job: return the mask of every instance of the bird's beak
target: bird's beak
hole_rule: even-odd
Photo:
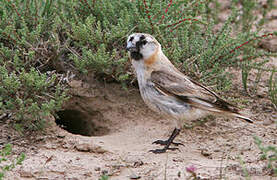
[[[136,47],[134,43],[133,45],[133,43],[129,41],[127,44],[126,49],[126,50],[131,52],[136,50]]]

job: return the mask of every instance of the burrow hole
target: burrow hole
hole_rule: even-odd
[[[56,112],[58,116],[55,121],[57,125],[61,127],[63,129],[73,134],[75,134],[87,136],[101,136],[106,134],[110,131],[109,130],[108,128],[103,126],[103,118],[102,114],[98,113],[99,112],[87,113],[78,110],[70,109],[66,109],[64,110]]]

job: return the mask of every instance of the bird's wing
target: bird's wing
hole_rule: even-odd
[[[206,87],[190,79],[182,74],[178,72],[166,70],[161,70],[157,71],[153,71],[151,74],[151,80],[159,91],[169,95],[174,96],[179,99],[187,103],[197,107],[212,111],[223,111],[238,112],[237,108],[233,105],[227,102],[220,98],[217,94],[210,90]]]

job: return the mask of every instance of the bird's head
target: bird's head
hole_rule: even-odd
[[[152,36],[148,34],[142,33],[133,33],[135,34],[131,34],[127,39],[127,43],[126,50],[128,51],[131,58],[132,59],[136,61],[145,60],[149,59],[151,57],[161,49],[161,46],[157,40]]]

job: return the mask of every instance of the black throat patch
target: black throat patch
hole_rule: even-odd
[[[141,59],[143,59],[143,57],[141,53],[136,51],[132,51],[134,52],[131,52],[131,58],[137,61]]]
[[[146,39],[144,35],[142,35],[139,40],[139,41],[136,42],[136,51],[132,51],[131,54],[131,58],[137,61],[143,59],[143,56],[140,52],[141,47],[147,43]],[[135,38],[131,37],[130,41],[131,41]]]

